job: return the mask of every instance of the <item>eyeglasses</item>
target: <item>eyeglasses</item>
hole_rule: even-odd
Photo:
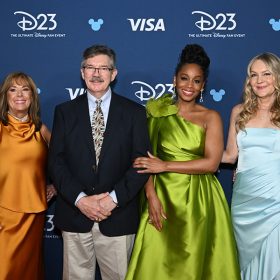
[[[99,67],[95,67],[91,65],[86,65],[82,67],[85,69],[85,70],[93,72],[93,73],[97,71],[98,74],[102,73],[106,73],[111,71],[114,69],[106,66]]]

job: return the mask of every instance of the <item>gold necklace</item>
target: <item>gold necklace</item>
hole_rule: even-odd
[[[17,120],[21,122],[26,122],[30,119],[29,118],[28,114],[27,114],[24,116],[20,118],[16,116],[9,111],[8,110],[8,114]]]

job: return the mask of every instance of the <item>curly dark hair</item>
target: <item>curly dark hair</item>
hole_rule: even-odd
[[[178,73],[185,64],[192,64],[192,63],[196,64],[200,66],[203,72],[204,76],[204,80],[206,80],[208,76],[209,72],[210,59],[209,58],[203,47],[197,44],[189,44],[184,47],[179,57],[179,60],[175,70],[175,75],[179,74]]]

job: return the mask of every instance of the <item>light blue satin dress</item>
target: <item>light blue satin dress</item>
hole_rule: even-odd
[[[242,280],[276,280],[280,279],[280,130],[271,128],[246,128],[246,131],[239,131],[237,138],[237,142],[239,150],[239,155],[236,179],[233,190],[232,205],[232,217],[238,249]]]

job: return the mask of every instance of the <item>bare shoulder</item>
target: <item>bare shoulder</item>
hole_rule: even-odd
[[[236,118],[237,115],[239,115],[243,108],[243,105],[242,104],[238,104],[234,106],[232,110],[232,114],[231,112],[233,118]]]
[[[197,111],[198,111],[200,116],[200,120],[202,124],[205,129],[212,127],[221,127],[222,125],[222,120],[220,114],[216,111],[212,109],[209,109],[203,106],[199,105],[197,107]]]
[[[40,131],[41,134],[47,144],[49,144],[51,136],[51,133],[45,124],[42,124]]]
[[[42,133],[49,132],[49,130],[46,125],[42,123],[41,127],[41,131]]]
[[[204,106],[204,113],[205,121],[207,122],[212,121],[216,121],[221,122],[221,117],[219,113],[220,112],[214,111],[216,110],[205,108]]]

